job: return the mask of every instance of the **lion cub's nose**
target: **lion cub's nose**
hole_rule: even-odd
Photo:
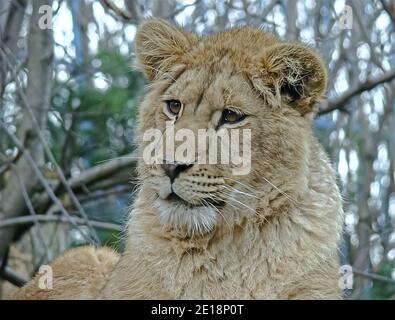
[[[165,163],[161,164],[161,166],[165,172],[170,179],[172,183],[176,177],[177,178],[180,173],[185,171],[192,167],[193,165],[194,164],[175,163],[166,163],[166,160]]]

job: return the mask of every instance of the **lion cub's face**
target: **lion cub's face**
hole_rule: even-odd
[[[204,234],[219,226],[231,227],[243,216],[257,216],[257,209],[277,194],[279,190],[295,184],[291,179],[298,179],[303,172],[310,129],[309,120],[305,116],[323,93],[325,85],[325,72],[319,59],[307,48],[283,43],[259,30],[245,28],[226,32],[202,39],[171,26],[160,20],[151,20],[142,25],[137,36],[137,55],[141,66],[151,82],[150,90],[140,109],[139,126],[139,143],[140,157],[138,169],[142,185],[142,195],[152,202],[162,225],[166,227],[185,230],[190,234]],[[206,145],[202,144],[201,132],[215,138],[227,136],[228,140],[217,140],[218,144],[210,147],[210,136],[203,136]],[[155,161],[147,161],[147,150],[155,146]],[[152,131],[159,132],[159,140],[147,138],[147,133]],[[176,136],[187,128],[188,134]],[[210,158],[216,153],[216,159]],[[224,155],[222,150],[229,153]]]

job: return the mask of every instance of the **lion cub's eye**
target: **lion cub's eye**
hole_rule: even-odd
[[[170,100],[166,101],[168,111],[173,115],[177,116],[180,112],[182,107],[182,103],[180,101],[176,100]]]
[[[220,124],[233,124],[241,121],[247,116],[243,114],[244,113],[234,111],[229,109],[225,109],[222,113]]]

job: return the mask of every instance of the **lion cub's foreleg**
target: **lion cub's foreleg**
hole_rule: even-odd
[[[50,265],[53,277],[52,288],[40,288],[40,278],[43,275],[36,275],[27,285],[22,288],[15,294],[14,299],[23,300],[54,299],[91,299],[95,297],[100,289],[104,286],[105,280],[120,258],[115,252],[108,248],[96,248],[92,246],[87,246],[69,250],[65,253],[54,260]]]

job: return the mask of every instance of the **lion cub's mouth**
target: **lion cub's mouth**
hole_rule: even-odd
[[[220,207],[224,206],[225,202],[224,201],[214,200],[209,198],[203,199],[198,203],[192,203],[182,198],[177,194],[173,191],[165,200],[173,204],[181,204],[188,207],[189,208],[203,207],[208,206]]]

